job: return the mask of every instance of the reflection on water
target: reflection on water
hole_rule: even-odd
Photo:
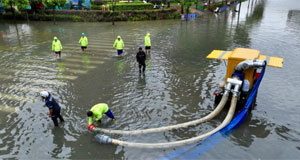
[[[287,25],[288,25],[287,29],[292,28],[291,30],[294,31],[299,32],[300,26],[300,10],[290,10],[288,13]]]
[[[152,159],[170,152],[175,149],[155,150],[139,149],[100,144],[95,141],[93,134],[86,130],[87,119],[85,114],[95,103],[104,102],[108,104],[116,116],[118,123],[113,123],[104,115],[102,127],[107,128],[131,130],[171,125],[197,119],[206,115],[214,109],[213,93],[219,81],[224,78],[226,70],[223,62],[204,59],[212,49],[232,50],[236,47],[249,47],[258,49],[267,54],[284,57],[285,65],[283,70],[268,68],[258,95],[256,107],[243,124],[226,139],[205,154],[202,158],[216,159],[220,158],[298,158],[300,133],[298,100],[299,91],[294,89],[299,88],[297,71],[299,58],[296,53],[299,53],[299,8],[285,4],[283,9],[277,6],[279,0],[251,0],[242,4],[240,15],[233,9],[218,15],[208,14],[188,23],[180,21],[121,22],[112,27],[110,23],[65,23],[61,22],[56,25],[46,22],[32,22],[28,24],[7,22],[0,24],[0,125],[0,158],[51,159],[96,159],[100,157],[106,159]],[[223,112],[212,121],[197,126],[166,132],[146,135],[128,136],[115,135],[114,138],[139,142],[164,142],[185,139],[204,133],[221,123],[227,112]],[[62,112],[66,121],[61,128],[55,128],[47,115],[47,110],[37,94],[44,88],[48,89],[62,107]],[[135,59],[137,48],[142,45],[146,32],[151,32],[152,47],[151,54],[147,56],[145,75],[139,74]],[[118,58],[112,45],[117,35],[121,35],[126,45],[126,54]],[[63,46],[62,59],[56,60],[55,54],[51,52],[51,41],[54,36],[58,36]],[[86,52],[81,51],[78,40],[83,31],[89,39],[89,46]],[[285,3],[296,3],[294,0]],[[268,146],[272,141],[272,147]]]
[[[125,66],[124,61],[124,59],[120,59],[120,57],[116,63],[117,67],[117,70],[120,75],[122,75],[124,70],[124,64]]]
[[[238,129],[233,132],[232,135],[231,139],[235,141],[235,143],[239,144],[241,146],[246,147],[250,147],[256,138],[266,138],[271,132],[271,128],[274,126],[265,120],[265,119],[257,117],[258,118],[252,118],[252,113],[250,113],[246,119],[244,123],[246,125],[241,125]]]

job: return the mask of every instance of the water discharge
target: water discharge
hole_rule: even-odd
[[[93,134],[86,130],[87,121],[86,112],[94,104],[104,102],[108,104],[116,116],[118,122],[114,123],[104,116],[101,127],[109,129],[134,130],[173,125],[201,118],[214,110],[213,93],[219,81],[225,77],[226,68],[223,61],[208,60],[204,58],[214,49],[229,50],[239,47],[258,49],[264,54],[283,57],[285,62],[283,69],[267,68],[257,96],[256,107],[241,126],[227,138],[199,158],[208,159],[285,159],[297,159],[300,155],[300,126],[299,88],[299,75],[300,29],[300,6],[297,0],[284,1],[276,0],[252,0],[242,4],[240,15],[232,9],[218,15],[207,14],[187,23],[179,20],[139,22],[117,22],[114,27],[109,23],[79,23],[59,22],[57,26],[49,22],[14,23],[10,21],[1,21],[0,28],[0,158],[35,159],[146,159],[153,159],[167,154],[179,148],[162,149],[140,149],[100,144],[95,141]],[[114,135],[113,138],[134,142],[167,142],[191,138],[211,130],[220,124],[226,115],[226,110],[214,119],[201,125],[170,131],[132,136]],[[62,112],[66,122],[59,128],[54,128],[52,121],[47,116],[47,110],[37,93],[44,89],[48,89],[62,106]],[[148,56],[146,74],[139,76],[135,55],[139,46],[143,46],[143,39],[147,32],[151,33],[152,46],[151,54]],[[60,38],[63,46],[62,59],[56,61],[55,54],[50,51],[53,36]],[[125,42],[125,56],[117,57],[112,45],[119,34]],[[90,44],[86,52],[82,53],[78,43],[81,33],[85,31]]]

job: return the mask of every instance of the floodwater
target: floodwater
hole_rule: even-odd
[[[209,60],[205,58],[213,49],[231,50],[237,47],[260,49],[263,54],[284,57],[284,69],[268,67],[257,96],[256,107],[241,126],[225,139],[203,154],[197,156],[193,159],[296,159],[300,157],[300,125],[299,74],[300,32],[300,3],[296,0],[254,0],[242,4],[240,16],[234,9],[218,15],[210,14],[199,17],[195,20],[188,22],[178,20],[141,22],[117,22],[114,27],[109,23],[69,23],[59,22],[56,26],[51,22],[21,22],[15,23],[1,21],[0,26],[0,145],[0,158],[39,159],[154,159],[182,148],[158,149],[139,149],[96,143],[93,134],[86,130],[87,122],[86,112],[95,104],[102,102],[108,103],[118,121],[114,124],[104,115],[102,127],[115,129],[130,130],[149,128],[181,123],[203,117],[214,109],[213,94],[218,82],[224,78],[226,69],[223,61]],[[118,139],[139,142],[164,142],[185,139],[204,133],[221,123],[226,114],[225,111],[212,121],[193,127],[160,133],[135,136],[112,136]],[[48,89],[62,106],[62,113],[66,121],[60,128],[55,128],[51,120],[47,116],[48,109],[43,104],[38,93],[43,89]],[[146,74],[140,76],[135,61],[135,55],[138,47],[143,45],[143,39],[147,32],[151,32],[152,52],[148,57]],[[118,34],[123,37],[126,52],[124,56],[118,58],[111,45]],[[53,36],[58,36],[63,46],[62,59],[56,61],[55,54],[50,51]],[[87,53],[82,53],[78,44],[81,32],[85,32],[90,41]]]

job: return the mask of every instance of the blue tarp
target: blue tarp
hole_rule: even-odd
[[[182,20],[186,20],[188,17],[188,21],[189,20],[195,19],[196,15],[197,14],[190,14],[186,15],[182,15]]]
[[[197,159],[203,154],[212,148],[221,141],[229,135],[238,127],[243,123],[246,118],[248,114],[248,112],[255,98],[260,84],[265,72],[265,67],[267,66],[264,66],[258,79],[253,87],[252,91],[251,92],[243,109],[239,112],[229,124],[218,132],[217,132],[209,137],[203,141],[199,143],[188,146],[184,148],[171,153],[167,155],[163,156],[157,159],[175,159],[173,158],[180,159]]]
[[[67,0],[67,1],[64,7],[62,8],[65,9],[71,9],[72,4],[71,4],[70,0]]]
[[[81,8],[80,5],[80,0],[73,0],[72,3],[73,8],[76,9],[76,10]]]
[[[91,4],[90,0],[85,0],[85,2],[81,4],[82,6],[88,9],[91,9]]]
[[[222,6],[219,10],[219,12],[227,11],[225,10],[229,7],[226,5],[224,6]]]
[[[5,10],[2,4],[2,2],[0,2],[0,13],[5,13]]]
[[[80,0],[72,0],[72,4],[74,5],[78,5],[79,1]]]

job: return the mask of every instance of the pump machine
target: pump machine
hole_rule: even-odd
[[[264,55],[260,54],[260,50],[241,48],[237,48],[232,51],[214,50],[205,58],[212,59],[228,60],[225,80],[219,83],[219,88],[214,92],[215,98],[215,102],[217,105],[220,101],[226,89],[232,90],[231,86],[225,86],[225,84],[234,84],[238,83],[242,86],[239,87],[238,103],[237,107],[243,107],[246,102],[254,84],[255,84],[260,74],[261,69],[265,64],[265,63],[269,66],[275,67],[282,68],[283,64],[283,58]],[[255,103],[252,103],[252,109]]]

